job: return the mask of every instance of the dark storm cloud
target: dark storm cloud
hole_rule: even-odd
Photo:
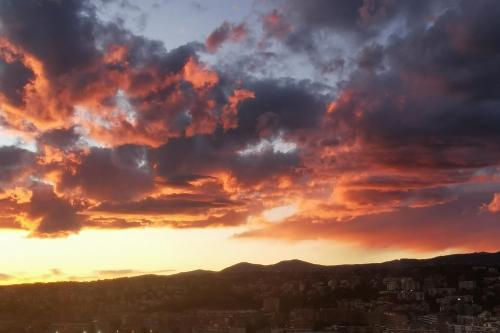
[[[64,199],[59,197],[55,194],[52,186],[39,183],[35,183],[32,187],[32,196],[27,211],[29,217],[33,219],[39,219],[39,223],[34,231],[34,235],[43,237],[56,235],[65,235],[79,231],[81,229],[83,221],[75,209],[71,204]]]
[[[125,42],[129,49],[125,61],[130,64],[139,68],[146,68],[146,71],[140,71],[133,73],[130,78],[131,82],[130,88],[131,92],[153,88],[157,85],[159,80],[165,80],[171,75],[180,73],[190,58],[197,58],[196,53],[198,45],[194,43],[178,47],[167,52],[160,42],[148,40],[143,37],[135,37]],[[150,120],[154,117],[160,117],[158,108],[155,108],[155,102],[165,102],[166,97],[176,92],[178,87],[175,83],[140,95],[131,99],[132,104],[140,108],[143,104],[147,108],[144,111],[149,111],[144,116],[144,121]],[[152,107],[148,110],[147,107]]]
[[[430,206],[447,203],[456,200],[457,196],[449,188],[429,188],[425,189],[407,190],[405,189],[401,190],[393,189],[389,190],[371,189],[353,189],[347,190],[344,194],[344,200],[352,204],[369,206],[370,205],[377,206],[410,207],[421,207]]]
[[[204,175],[194,174],[179,174],[167,177],[167,182],[166,182],[169,186],[176,187],[187,187],[191,186],[191,183],[196,181],[199,180],[212,179],[216,179],[213,177]]]
[[[162,42],[134,35],[118,26],[107,26],[109,41],[116,42],[127,46],[128,51],[124,60],[134,67],[141,68],[151,66],[154,70],[153,74],[160,77],[181,72],[184,66],[190,57],[196,57],[196,51],[203,49],[203,45],[196,42],[192,42],[167,51]]]
[[[299,238],[343,238],[371,246],[388,246],[399,237],[407,248],[440,249],[458,246],[461,233],[465,235],[465,245],[477,243],[492,249],[499,230],[493,219],[497,204],[500,157],[500,81],[497,74],[500,70],[500,5],[494,0],[464,1],[319,0],[278,2],[260,18],[257,29],[237,23],[225,23],[210,34],[205,46],[196,41],[168,51],[162,43],[128,32],[120,20],[105,23],[97,19],[95,2],[70,0],[24,1],[1,1],[0,80],[2,126],[15,129],[36,142],[38,150],[34,153],[15,147],[0,147],[0,176],[2,216],[0,226],[29,228],[35,236],[63,236],[84,228],[136,228],[158,226],[177,228],[228,227],[245,224],[248,215],[260,219],[262,210],[287,204],[284,200],[304,203],[292,220],[247,235]],[[226,42],[239,42],[245,33],[263,38],[245,39],[245,54],[235,47],[227,60],[221,51],[212,67],[203,62],[203,51],[214,52]],[[42,182],[20,189],[10,185],[28,175]],[[448,229],[453,230],[454,240],[431,237]],[[293,73],[322,82],[286,78]],[[185,214],[182,220],[162,218],[170,214]],[[235,61],[233,66],[220,65],[218,61]],[[28,220],[17,219],[16,211]],[[484,188],[473,182],[488,183]]]
[[[76,144],[80,138],[80,134],[78,134],[75,128],[71,127],[72,128],[62,128],[50,130],[44,133],[38,138],[38,142],[56,147],[64,150],[72,148]]]
[[[392,58],[395,70],[400,70],[423,79],[434,79],[439,81],[446,93],[456,94],[468,100],[498,100],[498,92],[500,85],[498,78],[495,74],[500,68],[500,31],[500,24],[497,19],[500,14],[500,7],[496,1],[488,0],[481,0],[476,2],[460,1],[458,7],[447,11],[428,29],[416,29],[406,38],[397,40],[388,51]]]
[[[288,16],[293,27],[298,33],[314,33],[322,29],[330,29],[337,32],[341,32],[357,34],[368,34],[390,22],[400,17],[409,24],[423,23],[436,7],[443,7],[452,1],[445,1],[428,0],[418,1],[406,0],[398,1],[376,0],[355,0],[351,1],[335,0],[323,0],[307,1],[293,0],[285,3],[283,7]]]
[[[382,46],[378,44],[374,44],[366,47],[359,53],[358,58],[358,67],[368,70],[382,69],[383,65],[384,51]]]
[[[209,218],[199,220],[183,221],[177,221],[165,222],[165,225],[168,226],[179,229],[196,228],[221,227],[233,227],[245,224],[248,213],[247,211],[239,212],[235,211],[231,211],[227,213],[219,216],[215,215],[207,217]]]
[[[82,157],[81,164],[77,165],[75,172],[68,172],[63,175],[59,187],[62,189],[81,189],[85,195],[94,198],[104,200],[127,200],[148,192],[152,189],[153,183],[153,177],[146,150],[145,148],[137,146],[128,145],[118,147],[114,149],[100,148],[95,148],[91,149],[89,154]]]
[[[255,98],[246,100],[241,104],[238,114],[238,131],[259,132],[267,129],[272,130],[295,130],[312,128],[318,125],[321,116],[325,109],[324,97],[317,92],[317,87],[310,82],[304,81],[299,82],[289,79],[282,79],[280,80],[265,80],[250,82],[244,87],[255,93]],[[263,117],[272,118],[268,122],[264,121]]]
[[[482,33],[489,28],[492,32],[500,29],[493,13],[500,13],[500,7],[490,1],[480,1],[480,6],[471,6],[465,1],[461,10],[450,10],[438,19],[433,26],[425,30],[418,29],[404,38],[397,38],[385,51],[389,68],[376,74],[359,72],[353,74],[337,101],[332,118],[340,133],[344,129],[345,139],[362,140],[367,148],[359,159],[372,157],[383,164],[404,168],[420,167],[441,168],[479,168],[500,163],[499,145],[500,139],[500,101],[493,91],[500,81],[494,74],[500,67],[500,58],[495,49],[497,44],[495,34]]]
[[[0,58],[0,94],[3,94],[12,104],[19,105],[23,103],[24,89],[27,84],[33,79],[33,72],[20,61],[16,60],[10,63],[6,62]]]
[[[403,34],[408,30],[427,25],[436,13],[454,5],[454,0],[393,1],[389,0],[355,0],[351,1],[335,0],[327,0],[307,1],[293,0],[291,1],[275,1],[276,9],[264,17],[263,24],[266,39],[273,37],[279,40],[293,53],[306,55],[310,64],[314,66],[322,74],[342,73],[346,68],[352,55],[365,43],[381,38],[390,32],[397,31]]]
[[[29,167],[33,165],[35,157],[35,154],[31,152],[24,149],[13,146],[5,146],[0,148],[0,187],[6,185],[15,180],[20,178],[24,174],[29,171]]]
[[[235,203],[214,197],[204,200],[148,197],[164,187],[193,187],[196,181],[217,182],[213,173],[233,176],[240,184],[253,185],[277,176],[296,172],[302,165],[297,151],[285,153],[268,149],[245,157],[240,151],[259,144],[262,138],[271,139],[283,133],[294,139],[293,132],[313,128],[319,123],[325,104],[312,82],[298,82],[291,79],[271,80],[247,80],[235,83],[230,73],[223,79],[218,79],[220,74],[200,62],[197,53],[205,47],[198,43],[192,43],[167,51],[162,43],[131,34],[119,22],[105,23],[98,21],[94,5],[87,1],[40,1],[23,2],[7,1],[0,4],[0,17],[3,35],[9,41],[2,47],[25,62],[5,64],[11,66],[29,65],[36,72],[34,88],[29,93],[29,106],[8,114],[10,123],[19,126],[33,120],[31,135],[36,139],[39,151],[29,156],[38,163],[34,175],[54,185],[56,191],[38,184],[31,188],[32,199],[29,217],[40,222],[34,226],[36,235],[62,235],[93,223],[80,218],[79,212],[88,208],[89,201],[96,201],[98,209],[112,210],[116,213],[125,211],[192,212],[233,207]],[[172,221],[165,224],[177,227],[231,225],[239,224],[244,219],[240,213],[226,211],[217,215],[183,223]],[[230,25],[212,35],[211,45],[216,48],[226,41],[239,42],[246,32],[244,25]],[[5,164],[4,181],[10,181],[21,173],[21,162],[12,160],[11,153],[1,161]],[[22,89],[31,78],[18,75],[19,82],[9,81],[8,95],[20,102],[24,98]],[[225,111],[237,124],[221,124],[218,119]],[[103,143],[107,148],[86,148],[88,139]],[[122,144],[136,141],[137,145]]]
[[[273,176],[286,175],[299,176],[302,167],[300,158],[296,152],[285,153],[281,152],[274,152],[269,150],[269,151],[255,155],[251,154],[247,156],[239,156],[231,160],[229,166],[232,171],[234,176],[241,182],[248,185],[257,184]]]
[[[93,211],[143,215],[158,214],[177,214],[188,213],[193,214],[206,212],[211,209],[234,207],[240,205],[226,198],[214,197],[209,195],[189,194],[174,194],[155,198],[151,197],[132,202],[114,203],[104,202],[92,209]]]
[[[237,153],[251,145],[258,144],[262,138],[276,137],[282,130],[286,133],[314,128],[319,122],[325,107],[322,96],[316,93],[313,86],[306,82],[296,82],[292,80],[281,80],[269,81],[261,81],[249,82],[244,88],[254,93],[256,97],[242,101],[238,108],[237,120],[238,126],[226,132],[217,131],[212,135],[201,135],[188,138],[174,138],[164,145],[152,151],[152,159],[158,164],[157,172],[171,182],[179,184],[184,180],[186,185],[190,181],[203,178],[217,171],[228,170],[242,182],[251,183],[258,182],[274,175],[291,171],[296,167],[300,167],[300,160],[296,152],[283,153],[270,151],[266,151],[246,156]]]
[[[171,125],[174,119],[191,108],[194,122],[202,122],[204,118],[199,109],[207,107],[202,102],[206,98],[190,92],[181,91],[182,99],[171,94],[179,93],[185,67],[190,59],[197,59],[196,51],[204,48],[203,44],[195,42],[167,51],[162,43],[132,34],[119,22],[103,22],[97,18],[95,3],[88,1],[4,1],[0,6],[0,17],[3,40],[1,50],[10,58],[15,57],[25,61],[34,72],[35,82],[29,91],[23,96],[23,87],[32,78],[22,71],[24,64],[9,61],[4,67],[5,76],[0,73],[0,91],[4,92],[11,103],[20,108],[20,101],[29,100],[25,108],[9,115],[8,119],[9,125],[19,127],[19,113],[23,113],[34,128],[43,130],[64,127],[71,127],[76,105],[94,112],[96,107],[107,108],[121,107],[112,102],[120,91],[127,97],[131,109],[136,111],[136,123],[132,124],[122,119],[114,119],[115,130],[122,133],[104,135],[105,130],[93,128],[91,135],[98,136],[100,140],[108,140],[117,136],[123,138],[121,144],[138,142],[150,144],[156,140],[166,140],[170,134],[182,131],[182,126]],[[162,118],[162,135],[147,132],[152,122]],[[94,122],[93,127],[99,127]]]
[[[147,217],[149,216],[139,219],[133,219],[97,217],[86,221],[86,227],[105,229],[121,229],[134,228],[157,227],[167,227],[179,229],[199,228],[222,227],[232,227],[246,224],[245,223],[248,215],[248,210],[236,211],[232,210],[225,213],[211,215],[207,217],[197,217],[192,219],[180,220],[170,220],[165,218],[152,220]]]
[[[240,183],[253,184],[261,182],[273,176],[288,173],[300,167],[300,160],[296,152],[282,153],[270,150],[245,156],[237,153],[243,147],[223,138],[216,138],[205,136],[199,136],[190,138],[175,139],[153,151],[152,159],[157,165],[157,173],[167,180],[178,185],[189,185],[190,181],[205,178],[216,172],[229,171]]]
[[[455,248],[473,249],[478,246],[484,249],[497,250],[499,229],[491,198],[499,189],[498,179],[490,175],[483,186],[475,184],[477,175],[500,165],[500,100],[495,92],[498,88],[499,51],[498,18],[500,11],[499,2],[485,0],[476,2],[458,1],[444,12],[435,12],[431,20],[422,24],[408,21],[406,34],[390,36],[386,45],[367,44],[357,39],[356,43],[361,51],[357,53],[358,70],[353,71],[348,79],[341,83],[339,95],[329,108],[329,114],[325,117],[324,129],[331,131],[331,144],[318,149],[318,155],[326,148],[336,151],[331,161],[333,174],[346,174],[344,182],[338,184],[337,202],[329,207],[321,205],[316,209],[332,213],[344,209],[356,211],[348,222],[340,223],[338,218],[293,218],[289,221],[266,229],[247,232],[247,236],[280,237],[296,239],[327,238],[352,242],[374,247],[405,248],[428,251]],[[310,21],[313,33],[326,28],[327,23],[318,18]],[[331,29],[352,29],[345,20],[343,27],[335,26],[343,22],[332,23]],[[319,1],[304,3],[305,7],[317,5]],[[445,240],[436,235],[447,235]]]
[[[41,1],[31,0],[25,1],[5,0],[0,3],[0,19],[2,23],[2,32],[12,42],[43,60],[47,70],[52,75],[60,75],[90,64],[99,54],[95,47],[96,37],[96,29],[99,25],[92,7],[87,1],[72,0],[58,1]]]
[[[348,182],[349,187],[354,188],[390,189],[412,189],[427,188],[439,185],[447,185],[459,182],[466,182],[470,176],[469,174],[458,173],[449,175],[448,170],[444,170],[445,176],[436,171],[431,175],[425,175],[425,177],[421,177],[420,175],[377,175],[377,174],[365,176]],[[448,174],[449,178],[444,177]]]
[[[204,177],[219,168],[224,156],[223,146],[217,145],[215,141],[209,137],[203,136],[198,136],[189,138],[179,138],[171,140],[166,144],[152,151],[151,155],[153,160],[157,163],[157,170],[158,174],[168,180],[176,183],[188,185],[189,182]]]

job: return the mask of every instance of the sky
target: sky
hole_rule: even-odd
[[[0,271],[0,284],[70,280],[90,280],[147,274],[168,274],[198,269],[218,270],[242,261],[267,264],[295,258],[323,264],[380,262],[404,257],[421,258],[453,253],[500,250],[500,20],[500,2],[493,0],[398,0],[256,0],[252,1],[218,0],[196,1],[166,0],[5,0],[0,2]]]

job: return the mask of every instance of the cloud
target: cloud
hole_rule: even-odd
[[[99,25],[94,10],[87,1],[70,0],[61,2],[51,1],[41,3],[37,1],[29,1],[19,3],[12,1],[3,2],[0,8],[0,15],[2,22],[2,29],[5,36],[11,41],[43,61],[46,71],[52,76],[58,76],[90,64],[100,55],[95,46]],[[60,30],[63,25],[66,29]]]
[[[265,40],[273,39],[279,42],[295,56],[305,56],[308,65],[312,65],[323,75],[339,75],[351,67],[350,62],[353,54],[368,43],[385,40],[388,35],[403,34],[409,30],[428,25],[434,16],[446,9],[454,6],[455,1],[441,0],[405,1],[364,0],[344,1],[336,0],[302,1],[298,0],[286,1],[275,0],[269,3],[275,8],[262,17]]]
[[[491,213],[495,213],[500,212],[500,193],[495,193],[493,197],[493,198],[489,204],[487,204],[485,208],[491,212]]]
[[[168,196],[156,197],[150,197],[137,201],[117,203],[104,202],[93,208],[92,211],[105,212],[109,212],[126,214],[141,215],[183,214],[189,214],[193,215],[205,212],[211,209],[223,208],[240,205],[226,198],[212,197],[208,195],[192,194],[173,194]]]
[[[82,156],[79,164],[75,165],[75,169],[66,171],[62,176],[59,186],[60,190],[79,190],[88,197],[100,200],[127,200],[149,192],[153,187],[153,177],[147,151],[144,147],[128,145],[126,146],[120,146],[114,149],[98,148],[91,149],[89,153]]]
[[[2,95],[15,105],[19,105],[23,103],[24,90],[26,86],[33,78],[33,72],[17,59],[13,59],[9,62],[0,59],[0,91]]]
[[[243,209],[239,211],[232,210],[208,212],[208,214],[196,215],[196,212],[184,216],[180,219],[175,219],[175,217],[163,216],[164,215],[156,216],[148,215],[148,211],[142,218],[128,218],[106,217],[96,216],[86,221],[86,227],[90,228],[107,229],[119,229],[157,227],[167,227],[177,229],[191,229],[241,226],[247,223],[247,218],[249,214],[248,210]]]
[[[291,8],[303,8],[287,18],[293,32],[282,41],[286,47],[316,47],[316,37],[325,29],[336,31],[352,43],[355,66],[340,84],[337,96],[327,108],[319,125],[320,133],[310,133],[305,142],[301,142],[301,158],[305,168],[322,177],[312,176],[315,187],[324,186],[328,194],[314,196],[304,184],[302,190],[307,199],[298,215],[276,225],[243,233],[247,237],[274,237],[290,239],[324,239],[341,240],[369,247],[389,247],[427,251],[457,248],[474,249],[477,245],[494,251],[499,228],[492,214],[480,211],[491,191],[498,192],[498,182],[494,177],[488,185],[476,184],[481,174],[499,165],[497,115],[498,100],[492,93],[497,81],[490,76],[496,63],[494,36],[484,32],[497,24],[492,18],[499,8],[494,2],[486,1],[474,8],[465,3],[428,2],[415,13],[407,11],[411,3],[402,2],[393,7],[388,3],[369,1],[345,4],[318,1],[309,3],[292,3]],[[405,16],[405,34],[395,34],[382,44],[372,42],[389,21]],[[430,11],[434,13],[432,20],[418,23],[415,18]],[[456,241],[437,236],[447,232],[455,237]],[[343,17],[336,20],[325,14],[332,12]],[[494,201],[485,207],[491,210]]]
[[[469,46],[457,41],[465,38],[458,32],[464,29],[473,34],[487,21],[494,25],[494,20],[486,20],[489,2],[485,2],[485,6],[470,11],[466,18],[462,18],[463,11],[450,10],[436,21],[433,26],[426,30],[417,29],[403,38],[397,38],[385,50],[388,68],[378,73],[355,72],[338,97],[331,118],[332,124],[344,141],[357,142],[359,150],[350,157],[359,160],[367,159],[367,163],[389,167],[409,169],[416,168],[449,170],[460,169],[480,168],[498,164],[499,158],[497,146],[499,130],[496,126],[498,115],[495,111],[499,101],[487,91],[496,84],[489,79],[490,67],[496,60],[487,45],[492,45],[489,40],[482,41],[479,35],[467,37],[473,40]],[[436,44],[440,45],[438,51],[429,50]],[[488,57],[489,62],[481,62],[481,57]],[[495,11],[498,6],[493,6],[490,11]]]
[[[112,270],[99,270],[94,272],[94,273],[97,277],[112,278],[127,276],[141,275],[154,274],[160,274],[171,273],[175,271],[171,269],[166,269],[151,271],[146,271],[130,269],[114,269]]]
[[[392,189],[388,190],[374,189],[347,189],[342,195],[344,204],[348,205],[383,207],[418,207],[433,206],[439,204],[444,204],[456,200],[456,196],[452,191],[447,188],[432,188],[428,189],[424,189],[410,190],[406,189],[402,190],[396,190]]]
[[[485,195],[468,195],[448,205],[439,205],[422,208],[407,208],[394,212],[361,216],[351,220],[342,222],[331,220],[324,220],[291,219],[280,224],[239,234],[237,237],[250,237],[281,238],[294,240],[315,239],[331,240],[355,244],[370,248],[399,249],[419,251],[464,250],[470,251],[478,248],[491,251],[497,250],[500,233],[497,218],[489,214],[484,214],[477,208]]]
[[[14,195],[10,196],[7,196],[1,199],[0,200],[0,229],[23,229],[22,225],[18,219],[19,209],[20,208],[18,202],[19,198]]]
[[[264,16],[263,15],[262,21],[263,29],[265,33],[265,37],[269,38],[273,37],[279,39],[283,39],[288,36],[291,31],[291,27],[284,17],[279,11],[275,9],[271,12]]]
[[[241,22],[224,22],[210,33],[204,44],[195,41],[167,50],[162,42],[133,34],[119,22],[104,22],[98,14],[100,6],[90,1],[2,1],[0,11],[2,35],[0,42],[0,125],[19,142],[17,146],[0,146],[0,228],[24,228],[37,237],[63,237],[86,228],[109,229],[162,227],[179,228],[247,227],[246,237],[270,237],[290,239],[319,238],[335,241],[340,240],[367,247],[393,247],[429,250],[462,247],[492,250],[498,227],[494,221],[500,176],[499,79],[498,2],[487,0],[472,4],[465,1],[367,1],[272,1]],[[265,217],[266,210],[293,205],[297,210],[294,215],[270,226]],[[224,44],[245,42],[245,50],[236,47],[217,53]],[[30,151],[20,147],[22,140],[35,144]]]
[[[32,165],[34,164],[35,154],[31,152],[24,149],[13,146],[5,146],[0,148],[0,188],[7,186],[14,181],[19,180],[22,176],[26,175]]]
[[[354,34],[360,35],[366,37],[383,29],[386,25],[399,19],[410,25],[421,24],[428,15],[442,7],[446,7],[449,2],[445,1],[441,1],[427,0],[416,2],[410,0],[398,1],[368,0],[356,0],[347,2],[339,0],[322,0],[311,2],[305,2],[298,0],[293,0],[283,7],[286,15],[293,26],[297,34],[312,34],[324,29],[330,29],[332,32]]]
[[[295,152],[280,152],[266,151],[250,156],[243,156],[237,153],[240,149],[238,143],[223,137],[219,139],[206,136],[197,136],[192,138],[172,140],[152,152],[152,159],[157,166],[156,172],[168,181],[187,186],[190,181],[214,176],[221,173],[228,173],[240,182],[252,184],[262,182],[282,173],[292,172],[296,168],[300,168],[300,159]]]
[[[54,192],[51,186],[44,184],[35,184],[32,188],[32,197],[27,212],[29,218],[39,221],[37,226],[34,231],[35,235],[43,237],[59,236],[77,232],[82,228],[82,218],[78,215],[76,210],[70,203],[59,197]]]
[[[246,37],[247,33],[247,28],[243,23],[238,25],[230,24],[229,22],[225,22],[213,31],[207,38],[205,44],[208,52],[215,53],[223,44],[228,42],[237,43],[242,41]]]
[[[80,135],[73,126],[69,128],[58,128],[50,130],[41,134],[37,141],[40,143],[56,147],[65,150],[69,149],[75,146],[80,138]]]
[[[6,281],[14,279],[14,277],[8,274],[6,274],[0,273],[0,281]]]

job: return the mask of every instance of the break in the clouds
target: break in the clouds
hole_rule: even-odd
[[[114,1],[2,1],[0,5],[0,127],[20,144],[0,146],[0,228],[27,229],[33,237],[63,237],[83,229],[170,228],[219,228],[239,226],[245,230],[234,238],[322,239],[356,244],[363,247],[438,250],[448,249],[495,250],[500,246],[500,99],[498,93],[500,86],[500,3],[494,0],[358,1],[286,1],[256,2],[249,16],[240,20],[229,17],[199,38],[169,49],[163,43],[127,29],[122,19],[105,20],[99,12]],[[177,31],[165,30],[166,39]]]

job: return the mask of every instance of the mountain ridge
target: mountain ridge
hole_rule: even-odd
[[[348,268],[361,267],[385,266],[390,267],[398,266],[402,267],[407,266],[425,266],[448,265],[496,265],[500,266],[500,251],[496,252],[486,252],[482,252],[460,253],[420,259],[412,258],[401,258],[382,262],[351,264],[345,264],[327,265],[317,264],[297,259],[292,259],[284,260],[271,264],[259,264],[247,262],[240,262],[217,271],[207,270],[197,270],[177,273],[166,276],[175,276],[190,275],[195,273],[200,274],[237,274],[267,272],[273,273],[288,272],[311,272],[324,270]]]
[[[145,279],[154,278],[187,278],[200,276],[231,275],[258,273],[281,273],[300,272],[307,273],[331,270],[340,270],[345,269],[383,267],[391,268],[422,267],[427,266],[450,265],[465,265],[480,266],[487,265],[500,266],[500,251],[496,252],[479,252],[452,254],[423,259],[403,258],[377,263],[347,264],[327,265],[316,264],[297,259],[283,260],[273,264],[258,264],[246,262],[241,262],[227,267],[218,271],[198,269],[166,275],[152,274],[146,274],[134,276],[92,280],[93,281],[63,281],[43,283],[38,282],[7,285],[0,286],[0,288],[4,287],[24,285],[46,284],[69,283],[90,283],[107,281]]]
[[[372,263],[350,264],[325,265],[312,263],[297,259],[285,260],[272,264],[267,265],[250,263],[246,262],[241,262],[218,271],[220,273],[233,273],[268,270],[273,271],[301,270],[300,268],[308,270],[316,270],[346,267],[354,267],[380,265],[412,265],[416,264],[433,265],[447,264],[468,265],[500,265],[500,251],[496,252],[477,252],[453,254],[421,259],[411,258],[401,258],[388,261]]]

